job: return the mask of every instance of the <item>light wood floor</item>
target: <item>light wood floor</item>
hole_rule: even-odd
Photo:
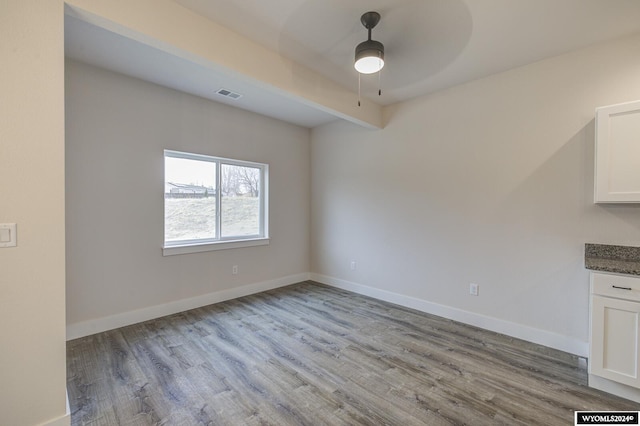
[[[68,386],[73,425],[446,425],[455,424],[484,425],[573,425],[573,410],[640,410],[639,405],[586,387],[586,365],[579,357],[310,282],[295,285],[67,342]]]

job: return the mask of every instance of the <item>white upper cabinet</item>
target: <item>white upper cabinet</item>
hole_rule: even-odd
[[[595,162],[595,203],[640,203],[640,101],[632,102],[596,108],[596,139]]]

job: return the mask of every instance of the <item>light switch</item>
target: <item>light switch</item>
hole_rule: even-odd
[[[0,225],[0,248],[9,247],[13,247],[17,246],[17,227],[15,223],[4,223]]]

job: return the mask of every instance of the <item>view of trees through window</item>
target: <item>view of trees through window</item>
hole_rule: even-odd
[[[165,243],[193,242],[260,236],[264,228],[262,223],[264,216],[261,210],[262,202],[263,167],[249,163],[170,151],[165,151],[165,215]]]
[[[260,169],[251,167],[221,164],[221,194],[222,220],[221,233],[223,237],[258,235],[259,231],[260,185]]]

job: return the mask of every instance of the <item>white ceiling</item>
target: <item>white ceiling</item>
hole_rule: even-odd
[[[376,9],[383,17],[373,32],[373,38],[384,43],[386,64],[381,77],[383,96],[377,97],[377,76],[367,76],[363,81],[363,95],[382,105],[392,104],[600,42],[640,32],[640,0],[268,0],[173,0],[179,4],[275,51],[319,73],[353,92],[357,90],[357,74],[353,68],[354,45],[366,39],[366,31],[359,21],[361,13]],[[163,85],[304,126],[311,127],[337,119],[333,115],[296,102],[292,97],[239,78],[216,74],[204,67],[68,16],[65,22],[65,49],[69,57]],[[221,87],[244,94],[239,101],[229,101],[213,93]]]

